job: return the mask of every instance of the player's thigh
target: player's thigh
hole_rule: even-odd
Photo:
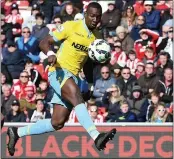
[[[61,124],[65,125],[64,124],[68,119],[71,112],[72,111],[63,106],[58,104],[54,104],[52,117],[52,121],[53,125],[63,125]]]
[[[64,99],[70,103],[74,106],[75,106],[84,102],[84,101],[81,94],[80,90],[78,86],[75,82],[73,78],[69,78],[69,80],[68,78],[62,88],[61,92],[63,99]]]

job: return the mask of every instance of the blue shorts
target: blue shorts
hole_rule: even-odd
[[[72,73],[65,69],[59,68],[58,67],[55,71],[51,72],[48,73],[48,79],[52,88],[54,89],[54,93],[53,97],[51,101],[52,104],[58,104],[63,106],[70,110],[72,110],[73,106],[73,105],[66,101],[61,97],[61,89],[62,87],[69,78],[73,78],[76,84],[78,85],[78,81],[79,81],[77,77],[72,74]]]

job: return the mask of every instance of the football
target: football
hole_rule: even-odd
[[[91,43],[88,49],[88,53],[90,58],[95,62],[102,63],[104,63],[110,59],[110,54],[111,50],[110,46],[105,40],[101,39],[96,39],[95,41]]]

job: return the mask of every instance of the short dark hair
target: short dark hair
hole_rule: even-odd
[[[44,100],[42,99],[36,99],[35,103],[37,104],[39,100],[40,101],[44,104]]]
[[[136,51],[132,49],[128,51],[128,55],[131,54],[135,54],[136,56]]]
[[[39,81],[41,82],[39,84],[43,83],[47,83],[48,84],[47,80],[43,79]]]
[[[171,67],[168,67],[164,68],[164,73],[166,70],[170,70],[173,71],[172,65]]]
[[[100,4],[96,2],[92,2],[88,4],[90,5],[87,6],[87,12],[88,12],[90,8],[95,8],[99,9],[102,14],[102,8]]]
[[[43,21],[45,17],[42,13],[37,13],[35,17],[36,19],[41,18]]]
[[[150,97],[155,96],[159,98],[160,97],[158,93],[154,91],[153,92],[149,94],[152,96]]]
[[[165,56],[169,59],[170,59],[170,54],[167,52],[163,50],[161,50],[159,54],[159,56],[162,56],[160,55]]]
[[[154,63],[150,62],[147,62],[146,65],[149,64],[154,66]]]
[[[146,50],[148,49],[154,52],[154,51],[153,47],[149,46],[148,47],[147,45]]]
[[[117,40],[113,43],[117,43],[117,42],[122,44],[121,40]]]
[[[122,72],[125,68],[126,69],[130,70],[130,68],[126,66],[122,68],[121,70]]]
[[[52,20],[57,19],[55,18],[59,18],[62,22],[62,17],[58,14],[57,14],[53,16]]]
[[[28,64],[32,63],[33,64],[32,60],[29,58],[27,58],[25,64],[25,65]]]

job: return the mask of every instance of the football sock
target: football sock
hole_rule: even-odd
[[[39,120],[35,123],[34,124],[23,127],[19,127],[18,130],[18,136],[21,137],[29,135],[40,134],[46,133],[49,132],[55,131],[55,130],[52,125],[51,123],[51,119],[42,119],[44,120]]]
[[[75,111],[77,118],[79,122],[86,130],[93,139],[94,141],[100,133],[97,131],[96,127],[93,122],[86,107],[84,103],[82,103],[80,104],[75,107]]]

